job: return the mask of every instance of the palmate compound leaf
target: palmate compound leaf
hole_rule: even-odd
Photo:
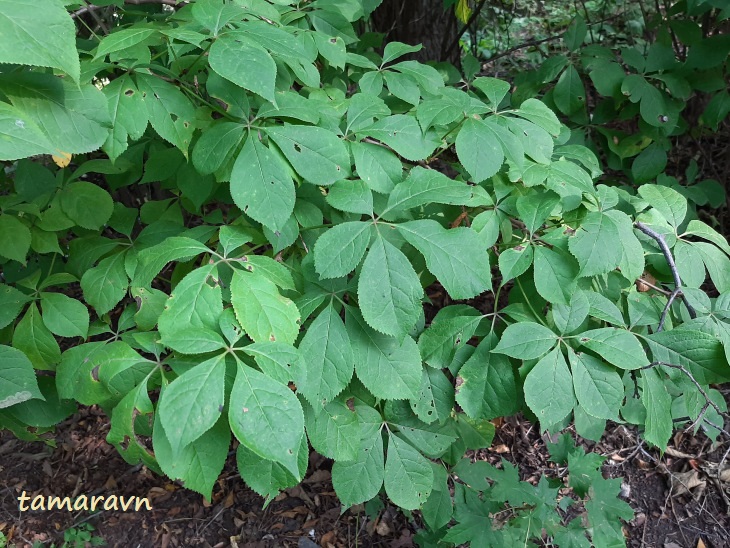
[[[186,488],[202,494],[207,500],[211,500],[212,490],[222,470],[226,460],[230,443],[231,434],[224,416],[220,417],[210,429],[205,432],[197,439],[175,452],[160,422],[160,416],[158,412],[155,416],[155,424],[153,432],[153,444],[155,457],[162,471],[171,478],[183,481]]]
[[[370,241],[372,232],[372,223],[357,221],[351,221],[338,224],[326,231],[318,238],[314,248],[314,257],[315,269],[321,278],[336,278],[345,276],[354,270],[360,262]]]
[[[374,409],[363,404],[356,404],[355,408],[360,426],[359,440],[361,445],[353,461],[335,461],[332,468],[332,482],[338,497],[344,508],[370,500],[376,496],[383,486],[385,471],[385,459],[383,438],[381,432],[382,420],[379,412]]]
[[[373,328],[383,333],[400,338],[404,338],[421,316],[423,291],[420,280],[413,267],[404,254],[382,236],[378,235],[373,242],[361,269],[358,285],[358,301],[363,318]]]
[[[414,415],[408,403],[404,401],[390,401],[386,403],[384,414],[390,429],[396,428],[401,438],[414,446],[424,455],[430,458],[437,458],[443,455],[459,437],[455,422],[449,421],[443,424],[426,424]]]
[[[429,327],[422,332],[418,340],[418,345],[423,361],[432,367],[438,369],[448,368],[454,358],[454,353],[465,345],[473,335],[482,319],[482,315],[474,308],[463,305],[456,305],[449,307],[443,308],[432,321]],[[454,310],[454,315],[447,317],[443,313]],[[455,310],[458,306],[459,310]]]
[[[213,0],[204,0],[193,4],[191,13],[194,20],[201,25],[211,31],[213,36],[217,36],[220,29],[224,28],[227,23],[238,16],[240,17],[245,12],[242,6],[230,4],[226,4]]]
[[[575,399],[572,376],[565,359],[559,347],[553,350],[539,361],[527,375],[524,385],[525,402],[538,418],[543,429],[558,422],[564,418],[572,411],[575,404]]]
[[[135,26],[130,28],[118,30],[102,38],[96,50],[94,57],[95,60],[102,59],[111,53],[122,51],[140,44],[148,44],[153,41],[151,37],[159,38],[158,30],[154,28],[142,27]]]
[[[150,124],[161,137],[175,146],[187,157],[189,147],[195,127],[195,108],[186,95],[176,86],[152,75],[136,72],[138,90],[143,96]]]
[[[694,329],[680,327],[667,331],[656,333],[643,337],[652,353],[653,360],[676,365],[681,365],[688,369],[699,383],[704,384],[727,382],[730,378],[727,361],[720,340],[711,333],[704,332]]]
[[[11,285],[0,284],[0,329],[4,328],[8,325],[19,315],[25,304],[32,299]]]
[[[595,352],[611,364],[622,369],[629,370],[639,369],[649,364],[649,360],[641,344],[635,335],[629,331],[616,328],[609,327],[586,331],[580,334],[579,340],[581,345]]]
[[[242,272],[236,269],[231,282],[231,300],[237,319],[246,332],[255,342],[270,341],[276,341],[293,344],[299,332],[300,314],[294,302],[280,294],[275,284],[267,277],[257,272]]]
[[[5,63],[58,68],[67,73],[77,83],[80,77],[80,63],[75,41],[75,25],[62,3],[54,0],[0,0],[0,26],[3,30],[3,38],[0,44],[0,62]]]
[[[354,180],[341,180],[334,183],[329,189],[326,199],[328,204],[337,209],[342,211],[362,214],[367,215],[372,215],[373,211],[373,197],[372,192],[368,185],[360,179]]]
[[[351,147],[358,176],[374,191],[387,194],[393,190],[394,186],[402,180],[403,167],[398,157],[391,151],[375,144],[364,142],[352,142]]]
[[[461,128],[457,136],[455,144],[458,157],[462,164],[472,177],[473,182],[478,184],[492,176],[501,168],[505,156],[500,141],[492,128],[482,120],[468,118]]]
[[[677,191],[666,186],[646,184],[639,187],[638,193],[643,198],[676,230],[680,225],[684,219],[687,213],[687,199]]]
[[[555,325],[561,334],[568,334],[578,329],[587,317],[590,311],[590,303],[588,298],[583,290],[576,290],[572,296],[569,305],[565,305],[557,304],[553,305],[552,314]]]
[[[226,122],[220,121],[206,130],[197,141],[192,153],[191,159],[197,171],[201,174],[211,174],[218,170],[227,162],[246,135],[246,128],[241,124],[234,122]]]
[[[579,353],[569,350],[569,358],[573,379],[574,390],[578,402],[585,412],[596,418],[603,419],[618,420],[618,412],[624,397],[624,388],[622,380],[617,371],[600,360],[585,353]]]
[[[304,180],[314,184],[323,185],[330,185],[336,181],[346,179],[350,174],[350,155],[342,139],[330,131],[321,127],[298,125],[286,125],[284,126],[271,126],[266,128],[266,132],[281,150],[284,155],[294,168]]]
[[[653,368],[642,371],[640,384],[642,388],[641,401],[646,410],[645,429],[644,437],[648,442],[664,451],[673,430],[671,407],[671,397],[667,391],[665,382],[657,369]]]
[[[400,211],[419,207],[426,204],[433,203],[456,205],[491,205],[491,200],[482,187],[473,186],[452,179],[437,171],[416,166],[410,172],[406,180],[397,185],[389,197],[386,211]]]
[[[136,140],[141,138],[148,124],[148,117],[143,98],[130,76],[125,74],[114,79],[102,89],[102,93],[106,96],[112,123],[112,128],[103,146],[104,150],[113,161],[128,149],[128,138]]]
[[[174,380],[162,393],[158,411],[161,423],[164,429],[173,454],[177,455],[181,449],[197,439],[212,427],[220,419],[225,401],[224,389],[225,381],[225,354],[220,354],[193,367]]]
[[[106,314],[119,303],[126,293],[128,285],[128,280],[124,265],[125,253],[118,253],[100,261],[97,266],[86,271],[81,278],[81,286],[85,301],[95,309],[98,315]]]
[[[213,265],[205,265],[190,272],[176,285],[167,301],[158,321],[158,329],[163,339],[167,337],[174,337],[178,331],[189,328],[201,328],[211,331],[218,331],[219,319],[223,312],[221,287],[213,281],[217,276],[217,267]]]
[[[236,455],[237,466],[244,482],[254,491],[265,498],[264,508],[283,490],[298,484],[300,480],[289,472],[283,465],[271,460],[262,458],[242,444],[239,444]],[[309,456],[306,436],[302,436],[298,459],[299,477],[303,477],[306,471]]]
[[[448,481],[448,473],[445,467],[441,464],[432,462],[431,465],[433,471],[434,481],[432,490],[430,495],[423,506],[422,513],[424,520],[431,530],[437,530],[446,525],[450,522],[453,514],[454,504],[449,490]]]
[[[491,352],[497,341],[496,337],[493,333],[483,338],[472,355],[464,364],[459,371],[457,382],[456,400],[468,416],[474,419],[486,419],[490,420],[497,417],[510,415],[518,410],[519,406],[518,393],[513,368],[508,358],[499,354]]]
[[[422,370],[421,358],[417,344],[411,337],[406,335],[402,340],[383,334],[369,327],[356,308],[348,307],[346,311],[346,319],[345,323],[355,358],[355,370],[359,379],[372,394],[381,399],[415,399],[421,382]]]
[[[284,384],[288,384],[292,380],[299,383],[300,378],[303,374],[303,357],[299,349],[291,345],[280,342],[263,341],[258,343],[249,344],[241,349],[247,354],[253,357],[262,372],[268,376]]]
[[[209,52],[209,61],[211,69],[224,78],[247,90],[257,94],[270,101],[275,102],[275,89],[277,70],[276,64],[270,54],[260,45],[242,35],[240,30],[222,34],[213,43]]]
[[[0,102],[0,134],[2,146],[0,146],[0,160],[5,161],[27,158],[39,154],[55,154],[57,150],[39,126],[33,119],[32,115],[6,103]]]
[[[352,461],[356,460],[360,447],[360,427],[357,413],[340,400],[330,402],[317,410],[305,404],[305,419],[306,429],[312,446],[319,454],[337,461]]]
[[[147,390],[147,384],[149,376],[140,378],[141,382],[130,390],[126,394],[114,407],[110,417],[111,428],[106,438],[128,462],[141,462],[147,466],[156,473],[162,473],[154,455],[138,435],[143,427],[146,431],[145,434],[149,435],[149,424],[148,420],[153,411],[153,406]]]
[[[419,419],[428,424],[436,421],[441,422],[445,421],[452,411],[454,406],[454,393],[453,386],[450,380],[441,369],[436,369],[432,367],[425,367],[422,372],[422,379],[417,399],[410,401],[410,405],[413,412],[417,415]]]
[[[273,154],[255,135],[250,133],[246,142],[235,162],[231,174],[230,191],[235,204],[248,216],[273,231],[281,230],[293,212],[295,200],[295,189],[293,181],[285,166],[277,155]]]
[[[44,399],[39,389],[33,365],[23,352],[10,346],[0,345],[0,382],[0,410],[31,399]]]
[[[384,481],[385,491],[392,502],[402,508],[409,510],[413,510],[421,507],[430,495],[433,487],[433,472],[430,462],[417,450],[411,445],[394,434],[390,434],[389,439]]]
[[[435,275],[453,299],[469,299],[492,287],[488,252],[481,247],[479,235],[469,227],[460,227],[447,230],[434,220],[416,220],[397,225],[399,231],[406,240],[424,256],[429,271]]]
[[[557,335],[543,325],[532,322],[520,322],[511,325],[506,328],[497,346],[493,348],[492,352],[501,354],[505,354],[514,358],[523,359],[533,359],[541,357],[558,343]]]
[[[353,375],[355,362],[350,341],[342,319],[331,303],[315,319],[309,326],[299,346],[300,351],[305,358],[306,371],[298,383],[298,391],[308,400],[318,413],[322,406],[332,401],[348,384]]]
[[[59,156],[93,151],[99,148],[107,138],[110,119],[106,99],[101,91],[91,84],[79,84],[48,74],[24,71],[2,76],[0,83],[3,93],[12,104],[22,115],[17,121],[21,127],[26,119],[32,120],[32,129],[39,128],[45,137],[45,142],[51,143],[53,150],[52,154]],[[25,138],[15,132],[11,136]]]
[[[66,215],[78,225],[84,228],[95,230],[99,229],[111,218],[114,208],[114,203],[109,193],[97,185],[84,181],[76,181],[64,186],[59,195],[61,208]]]
[[[41,305],[43,312],[43,322],[50,331],[59,336],[66,337],[79,337],[86,338],[88,332],[89,322],[89,314],[85,305],[79,301],[61,293],[41,292]]]
[[[427,136],[424,135],[415,117],[402,114],[398,114],[382,118],[366,128],[362,129],[358,134],[374,138],[387,145],[398,154],[407,160],[414,161],[423,160],[429,156],[439,143]]]
[[[553,303],[565,304],[569,303],[576,285],[579,267],[574,258],[566,252],[562,252],[542,246],[535,246],[534,253],[534,281],[537,292],[546,300]]]
[[[30,231],[27,226],[20,221],[16,216],[9,214],[0,214],[0,256],[26,264],[26,256],[30,248],[32,241],[32,236]]]
[[[298,456],[304,431],[304,417],[302,407],[295,394],[285,385],[274,380],[262,373],[239,362],[235,381],[230,395],[229,410],[229,421],[231,429],[238,440],[249,449],[261,457],[280,463],[298,479],[302,479],[298,464]]]
[[[611,218],[601,212],[589,212],[585,217],[578,228],[568,241],[570,251],[577,260],[580,266],[579,276],[593,276],[607,273],[615,269],[619,264],[622,258],[622,247],[615,244],[620,241],[620,235],[617,227]]]
[[[185,262],[203,253],[211,252],[205,245],[189,237],[176,236],[167,238],[158,244],[140,251],[137,257],[137,264],[134,274],[133,285],[137,287],[145,287],[151,284],[154,279],[168,262],[179,261]]]

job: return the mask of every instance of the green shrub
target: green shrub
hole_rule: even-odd
[[[559,459],[585,470],[585,482],[571,485],[584,502],[590,527],[574,522],[563,528],[554,484],[520,484],[516,471],[461,461],[466,451],[490,446],[494,418],[524,411],[553,433],[573,422],[580,436],[598,440],[608,419],[641,426],[647,442],[665,449],[675,420],[690,420],[714,437],[726,405],[710,385],[729,380],[730,247],[721,235],[694,217],[685,196],[668,186],[645,184],[638,189],[594,183],[602,168],[592,151],[571,141],[571,132],[542,101],[510,94],[510,84],[483,76],[460,88],[431,66],[401,59],[415,47],[390,42],[381,56],[358,41],[353,24],[368,16],[378,2],[198,1],[175,9],[153,5],[78,9],[74,21],[56,0],[43,0],[43,17],[31,17],[19,0],[0,0],[5,28],[0,49],[0,157],[6,165],[0,206],[0,426],[32,440],[74,411],[75,403],[101,406],[112,417],[108,439],[130,463],[140,462],[209,497],[235,436],[240,477],[267,500],[303,479],[310,447],[334,461],[331,479],[344,508],[384,494],[404,510],[421,508],[430,532],[422,532],[422,542],[480,542],[491,533],[508,541],[535,537],[525,520],[538,520],[558,543],[622,544],[620,523],[632,512],[616,498],[618,486],[600,476],[600,459],[563,448]],[[452,301],[426,323],[424,287],[439,283]],[[488,528],[489,516],[507,502],[514,518]],[[451,159],[454,177],[432,168],[437,157]],[[74,38],[74,22],[90,26],[87,38]],[[635,285],[647,270],[655,289]],[[717,292],[707,296],[706,273]]]

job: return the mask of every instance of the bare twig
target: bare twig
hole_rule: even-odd
[[[109,30],[107,26],[102,17],[97,14],[95,10],[88,10],[91,16],[97,24],[99,28],[104,34],[108,34]],[[90,4],[85,1],[87,8]]]
[[[682,282],[677,269],[674,259],[663,235],[657,232],[640,222],[637,222],[633,225],[639,230],[657,242],[670,268],[675,284],[675,289],[670,298],[662,314],[662,319],[657,331],[661,331],[663,327],[663,322],[670,306],[676,296],[681,296],[682,300],[688,311],[691,318],[694,319],[697,315],[695,310],[682,292]]]
[[[669,310],[673,302],[677,296],[681,294],[681,288],[676,288],[669,296],[668,300],[662,312],[659,323],[657,328],[657,332],[663,331],[664,324]]]
[[[188,3],[187,1],[165,0],[124,0],[125,4],[133,5],[154,4],[166,5],[174,7],[180,7]],[[72,19],[74,19],[86,13],[92,13],[96,10],[104,8],[109,6],[100,6],[92,4],[89,4],[81,8],[70,14]]]
[[[682,365],[669,363],[660,361],[656,361],[646,366],[641,368],[642,370],[654,368],[658,366],[663,366],[679,370],[686,375],[695,386],[706,401],[721,417],[730,420],[730,414],[721,410],[719,406],[712,400],[702,386],[688,369]],[[723,428],[715,425],[704,419],[704,421],[709,423],[714,427],[724,432]],[[730,439],[730,433],[726,433]]]
[[[562,34],[553,36],[537,40],[531,40],[518,45],[508,49],[498,54],[494,55],[485,61],[485,63],[491,63],[499,59],[507,56],[519,50],[539,45],[548,42],[560,39],[562,38]]]
[[[471,15],[469,19],[459,31],[451,44],[446,51],[444,57],[448,58],[451,53],[458,45],[460,40],[463,35],[480,14],[483,8],[487,4],[487,0],[481,0],[478,6],[473,10]]]

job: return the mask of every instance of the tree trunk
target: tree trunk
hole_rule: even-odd
[[[373,22],[375,30],[386,34],[385,42],[397,41],[412,44],[423,43],[423,49],[411,57],[421,61],[447,61],[459,67],[460,61],[459,47],[451,47],[457,38],[458,31],[457,22],[451,7],[445,10],[443,0],[385,0],[382,4],[373,14]]]

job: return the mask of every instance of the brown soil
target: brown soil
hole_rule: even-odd
[[[329,461],[312,454],[307,479],[299,486],[285,491],[264,510],[263,499],[245,487],[235,469],[235,458],[230,458],[213,492],[212,502],[140,467],[127,464],[105,440],[109,425],[108,419],[95,407],[81,409],[77,415],[58,426],[55,449],[40,443],[20,442],[6,433],[0,435],[0,531],[17,547],[62,545],[65,530],[93,525],[93,535],[113,547],[298,547],[309,548],[388,546],[405,548],[414,546],[412,538],[420,519],[409,521],[392,507],[374,509],[370,518],[361,506],[342,514],[330,480]],[[728,442],[713,445],[702,434],[691,436],[679,433],[664,456],[637,444],[636,432],[619,425],[611,425],[600,445],[578,439],[589,450],[595,450],[607,457],[604,475],[624,478],[626,498],[636,512],[636,518],[625,526],[628,547],[692,547],[720,548],[730,546],[730,518],[728,500],[730,484],[717,481],[711,465],[720,461]],[[493,447],[474,456],[497,463],[504,458],[518,464],[523,479],[536,482],[542,474],[555,475],[555,464],[549,462],[544,440],[530,423],[516,416],[499,422]],[[64,510],[19,512],[18,498],[24,490],[28,496],[45,495],[74,496],[82,494],[149,497],[153,510],[128,511],[70,512]],[[689,493],[680,494],[682,482],[691,488]]]

